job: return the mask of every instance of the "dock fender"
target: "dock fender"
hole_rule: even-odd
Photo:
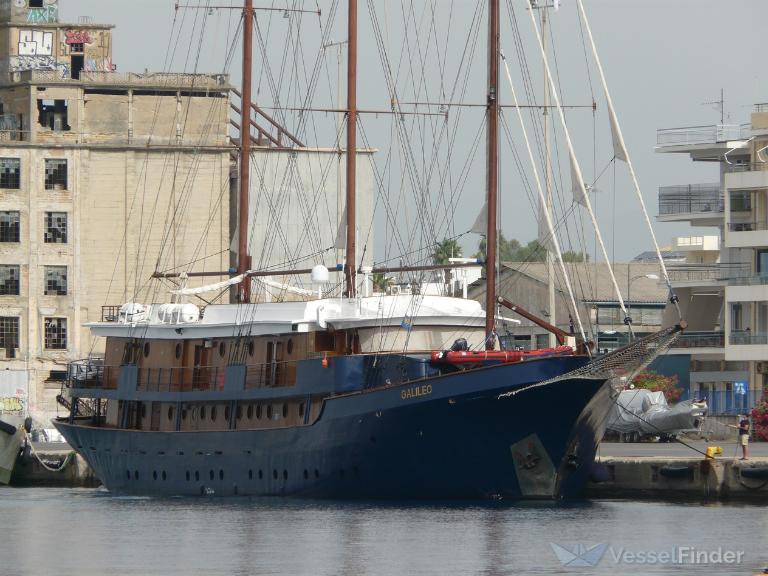
[[[760,467],[754,466],[756,467],[740,467],[740,475],[745,478],[764,479],[762,480],[768,479],[768,467],[764,466]]]
[[[610,472],[608,468],[605,464],[598,462],[594,462],[590,470],[589,478],[591,482],[596,483],[601,483],[606,482],[610,480]]]
[[[693,467],[688,465],[664,465],[659,470],[659,474],[664,477],[671,479],[690,478],[693,474]]]

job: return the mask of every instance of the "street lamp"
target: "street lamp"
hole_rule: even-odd
[[[629,265],[628,268],[627,293],[627,308],[628,314],[631,307],[631,286],[633,282],[639,279],[644,278],[651,280],[657,281],[661,278],[657,274],[653,273],[643,274],[637,275],[633,277],[629,278]],[[628,323],[627,327],[628,331],[628,340],[631,340],[632,330],[631,332],[631,327]]]

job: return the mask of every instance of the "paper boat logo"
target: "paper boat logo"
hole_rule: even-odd
[[[551,543],[550,545],[556,556],[563,566],[572,567],[594,567],[599,563],[608,547],[608,544],[599,544],[588,546],[582,544],[570,545],[562,545]]]

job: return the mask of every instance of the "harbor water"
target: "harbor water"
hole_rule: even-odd
[[[768,513],[764,507],[733,504],[667,503],[624,501],[600,501],[569,503],[462,504],[348,503],[275,499],[165,499],[116,497],[100,489],[16,489],[0,487],[0,520],[2,524],[0,573],[4,576],[43,576],[252,575],[410,575],[601,574],[754,574],[767,564]]]

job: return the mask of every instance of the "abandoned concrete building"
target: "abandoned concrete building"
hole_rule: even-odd
[[[99,319],[126,301],[150,302],[167,299],[148,279],[156,269],[169,270],[197,260],[197,269],[221,271],[229,269],[230,219],[229,194],[232,145],[229,139],[230,87],[226,76],[219,75],[118,72],[112,58],[112,26],[96,24],[83,17],[76,23],[59,22],[59,0],[0,0],[0,396],[23,397],[33,417],[43,424],[56,408],[55,398],[66,375],[68,361],[89,355],[94,347],[82,325]]]

